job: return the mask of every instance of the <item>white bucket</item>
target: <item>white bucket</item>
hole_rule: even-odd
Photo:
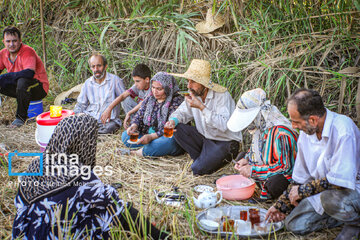
[[[56,125],[50,126],[45,125],[41,125],[37,124],[37,127],[35,133],[35,137],[36,143],[40,146],[40,150],[43,151],[44,151],[56,127]]]
[[[37,127],[35,133],[35,139],[36,143],[40,146],[40,151],[44,151],[57,125],[62,119],[66,117],[74,114],[72,110],[62,110],[62,114],[61,117],[50,117],[50,112],[46,112],[41,114],[36,117]]]

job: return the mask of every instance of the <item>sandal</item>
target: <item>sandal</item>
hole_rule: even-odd
[[[16,118],[11,124],[10,126],[9,124],[9,128],[16,128],[20,127],[24,125],[24,120],[23,122],[20,118]]]

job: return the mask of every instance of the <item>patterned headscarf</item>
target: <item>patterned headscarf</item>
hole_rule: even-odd
[[[64,189],[71,186],[75,181],[80,180],[81,174],[80,168],[88,166],[92,169],[95,165],[97,138],[98,128],[96,119],[87,114],[81,114],[64,118],[56,127],[47,146],[43,155],[43,176],[27,176],[21,177],[21,183],[19,192],[25,201],[30,204],[46,196],[51,195]],[[38,157],[29,166],[27,172],[36,173],[40,172],[40,161]],[[78,168],[78,172],[74,174],[74,168]]]
[[[155,74],[151,80],[151,84],[155,81],[159,82],[165,90],[166,98],[157,114],[158,128],[158,129],[162,129],[164,126],[168,118],[168,114],[170,105],[174,96],[179,90],[179,88],[176,81],[174,77],[165,72],[159,72]],[[145,125],[150,126],[151,124],[151,114],[157,101],[152,92],[151,91],[148,97],[149,97],[144,115],[144,120],[143,120]]]

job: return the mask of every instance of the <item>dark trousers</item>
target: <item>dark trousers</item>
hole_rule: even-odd
[[[232,160],[233,156],[236,156],[239,148],[238,142],[234,141],[223,141],[211,140],[206,138],[198,132],[195,127],[183,124],[179,124],[176,128],[176,132],[174,132],[174,137],[177,142],[190,156],[194,161],[191,166],[193,173],[197,175],[210,174],[214,172],[222,167]]]
[[[36,79],[19,78],[14,85],[9,85],[5,88],[0,88],[0,93],[10,97],[17,98],[17,107],[16,118],[19,118],[24,121],[27,119],[27,112],[29,107],[30,101],[34,101],[43,99],[47,94],[44,90],[40,81]]]

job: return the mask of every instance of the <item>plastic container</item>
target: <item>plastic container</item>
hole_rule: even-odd
[[[45,112],[36,117],[37,127],[35,133],[35,137],[36,143],[40,146],[40,150],[43,152],[45,149],[48,143],[57,124],[64,118],[71,115],[74,115],[74,112],[71,110],[62,110],[62,115],[61,117],[53,118],[50,117],[50,112]]]
[[[32,118],[36,117],[42,113],[43,113],[43,104],[42,100],[38,100],[40,101],[30,101],[30,103],[27,114],[28,118]]]
[[[220,178],[216,182],[217,190],[222,192],[223,198],[227,200],[242,200],[249,199],[253,194],[255,190],[255,182],[251,179],[245,177],[241,175],[231,175]]]

